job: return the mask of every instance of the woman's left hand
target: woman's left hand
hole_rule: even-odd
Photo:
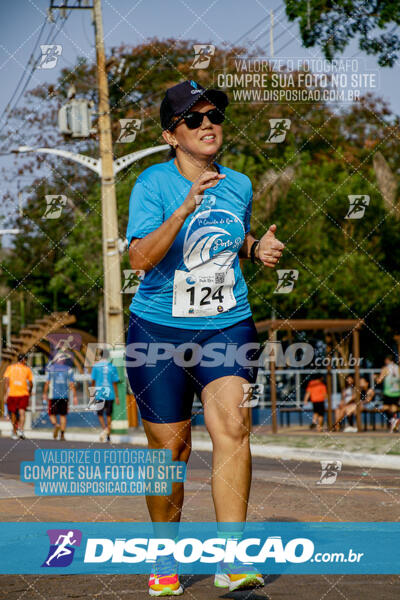
[[[269,229],[260,240],[255,253],[256,257],[267,267],[273,268],[277,265],[284,249],[285,245],[274,236],[277,228],[275,224],[269,227]]]

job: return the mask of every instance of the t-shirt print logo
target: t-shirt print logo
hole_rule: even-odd
[[[183,247],[183,259],[186,267],[189,271],[207,269],[211,266],[217,269],[230,269],[238,251],[243,243],[244,235],[244,227],[239,218],[228,210],[211,209],[196,212],[187,229]]]
[[[41,567],[67,567],[72,563],[76,547],[80,546],[82,538],[82,533],[80,530],[70,529],[54,529],[46,531],[48,536],[49,536],[50,546],[47,557]]]

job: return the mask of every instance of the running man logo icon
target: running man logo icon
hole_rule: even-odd
[[[95,411],[103,409],[105,405],[105,401],[109,399],[110,393],[110,389],[106,387],[98,386],[89,386],[89,402],[85,410],[91,410]]]
[[[291,119],[281,119],[273,118],[269,120],[271,130],[268,137],[266,141],[268,143],[280,143],[284,141],[287,133],[290,129],[291,123]]]
[[[252,408],[258,405],[262,396],[264,392],[264,385],[255,383],[254,384],[250,384],[242,384],[243,392],[243,399],[239,407],[245,407]]]
[[[208,44],[194,44],[193,48],[195,55],[191,68],[202,69],[208,68],[209,64],[210,64],[211,58],[215,53],[215,46]]]
[[[69,530],[55,529],[46,531],[50,542],[49,552],[46,559],[41,566],[44,567],[67,567],[72,563],[74,556],[75,548],[80,546],[82,538],[82,531],[73,529]]]
[[[145,270],[136,270],[126,269],[123,270],[124,276],[124,280],[122,288],[120,293],[128,293],[133,294],[137,292],[139,286],[145,275]]]
[[[45,195],[46,204],[46,208],[44,213],[41,219],[57,219],[61,216],[63,208],[66,206],[67,201],[67,197],[64,195]]]
[[[62,50],[62,45],[40,45],[41,50],[42,54],[38,66],[37,64],[37,69],[50,69],[54,68],[57,64],[59,56],[61,56]]]
[[[338,474],[341,470],[342,466],[342,461],[320,461],[321,467],[321,475],[319,481],[317,481],[317,485],[330,485],[336,482]]]
[[[273,293],[289,293],[293,290],[294,286],[299,274],[298,270],[291,269],[289,270],[277,270],[278,278],[278,282],[276,287]]]
[[[347,213],[344,219],[360,219],[364,216],[366,208],[370,202],[370,195],[348,195],[349,203],[349,208]]]
[[[141,126],[141,119],[136,119],[131,118],[129,119],[119,119],[120,127],[120,134],[117,140],[118,143],[130,143],[134,141],[136,137],[136,135],[139,130]]]
[[[47,335],[47,338],[50,343],[50,359],[55,362],[59,360],[69,360],[73,361],[74,351],[80,351],[82,344],[82,338],[80,334],[74,333],[56,333]]]

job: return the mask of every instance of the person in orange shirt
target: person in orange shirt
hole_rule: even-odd
[[[317,377],[309,382],[307,386],[304,398],[304,404],[311,401],[313,405],[313,419],[310,425],[311,430],[317,426],[317,431],[321,432],[323,427],[325,410],[325,400],[327,397],[327,389],[322,377]]]
[[[4,374],[5,386],[5,397],[13,428],[12,439],[25,439],[24,430],[25,416],[25,412],[28,406],[31,392],[33,385],[33,374],[31,369],[27,366],[25,356],[19,353],[17,362],[8,366]]]

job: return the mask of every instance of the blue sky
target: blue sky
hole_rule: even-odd
[[[285,15],[283,2],[276,0],[206,0],[202,2],[194,0],[102,0],[105,41],[107,49],[121,43],[138,44],[153,36],[162,38],[175,37],[194,40],[199,43],[213,43],[217,48],[224,42],[233,43],[255,25],[264,19],[264,24],[259,25],[245,40],[250,42],[260,35],[258,42],[265,50],[265,57],[269,52],[269,28],[270,10],[274,11],[275,54],[280,57],[314,57],[319,55],[315,49],[307,50],[301,47],[297,24],[289,24]],[[0,69],[2,76],[0,90],[0,116],[12,95],[33,48],[49,4],[49,0],[14,0],[14,2],[2,2],[0,9]],[[31,82],[32,86],[44,81],[55,80],[60,69],[75,64],[76,55],[84,55],[94,59],[93,36],[90,11],[73,11],[62,30],[56,37],[55,42],[63,45],[63,53],[56,69],[36,71]],[[375,60],[359,52],[356,43],[346,49],[345,58],[357,54],[360,59],[365,58],[369,68],[380,70],[380,87],[379,94],[389,101],[393,110],[400,114],[399,67],[383,69],[378,67]],[[46,25],[45,33],[51,32],[51,25]]]

